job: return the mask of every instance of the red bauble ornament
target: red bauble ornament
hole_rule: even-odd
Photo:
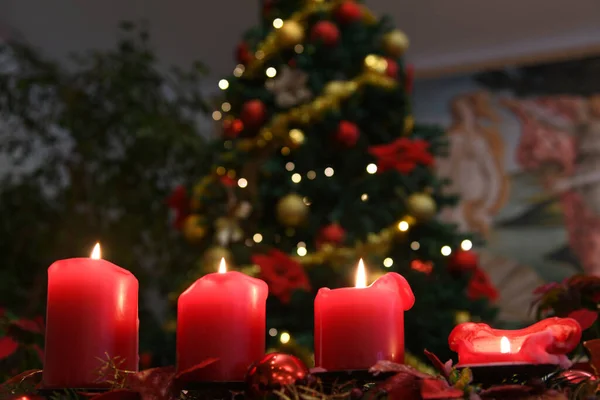
[[[360,135],[360,131],[357,125],[351,122],[347,121],[341,121],[338,126],[335,136],[335,140],[346,147],[352,147],[356,144],[358,140]]]
[[[320,41],[327,46],[334,46],[338,42],[340,34],[338,27],[333,23],[329,21],[319,21],[312,27],[311,34],[311,41]]]
[[[326,226],[321,229],[318,235],[318,245],[325,243],[329,243],[337,245],[341,245],[345,240],[346,232],[341,225],[337,223],[333,223]]]
[[[473,251],[470,250],[466,251],[461,249],[457,249],[451,257],[449,261],[448,267],[451,272],[464,272],[473,271],[477,269],[479,265],[478,258],[477,254]]]
[[[223,134],[226,138],[233,139],[237,137],[243,130],[244,126],[243,122],[239,119],[227,120],[223,121]]]
[[[392,78],[397,78],[398,74],[398,64],[393,60],[388,58],[387,60],[386,58],[387,64],[386,71],[386,75]]]
[[[248,45],[244,41],[237,46],[236,51],[236,59],[238,63],[245,65],[249,64],[252,61],[253,57]]]
[[[285,386],[297,384],[305,384],[309,376],[309,371],[307,367],[298,357],[287,354],[275,352],[266,355],[260,360],[252,364],[247,372],[245,380],[247,387],[246,393],[252,398],[264,398],[270,391],[284,388]]]
[[[362,9],[358,4],[353,1],[348,1],[343,3],[336,9],[335,14],[336,19],[341,23],[346,24],[362,20],[363,14]]]
[[[266,107],[262,101],[255,99],[247,102],[243,104],[241,112],[241,119],[245,126],[252,128],[257,128],[261,126],[265,120],[266,116]]]

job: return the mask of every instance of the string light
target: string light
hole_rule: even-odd
[[[461,246],[462,250],[467,251],[471,250],[473,246],[471,241],[469,240],[464,240],[461,242]]]
[[[265,57],[264,51],[260,50],[255,53],[255,55],[256,59],[261,60]]]
[[[218,85],[221,90],[225,90],[228,89],[229,85],[229,82],[225,79],[221,79],[218,84]]]
[[[243,74],[245,70],[245,66],[241,64],[238,64],[235,68],[233,72],[234,76],[237,77],[241,77]]]
[[[277,336],[278,333],[277,329],[273,328],[270,328],[268,332],[271,337],[273,337]]]
[[[334,169],[330,167],[327,167],[324,171],[325,176],[330,177],[334,175]]]
[[[275,29],[280,29],[283,25],[283,20],[281,18],[278,18],[274,19],[272,24]]]
[[[296,145],[301,145],[305,140],[305,136],[304,134],[301,130],[297,129],[293,129],[289,131],[289,136],[292,142]]]
[[[301,44],[297,44],[296,46],[295,44],[294,50],[297,54],[301,54],[304,50],[304,46]]]
[[[238,186],[241,188],[246,188],[248,184],[248,181],[244,178],[240,178],[238,181]]]
[[[311,201],[308,197],[304,197],[303,200],[304,204],[308,206],[309,206],[313,203]]]
[[[298,173],[294,173],[291,178],[292,182],[297,183],[299,183],[302,179],[301,175]]]
[[[450,255],[452,251],[450,247],[446,245],[441,248],[441,254],[444,256],[448,256]]]
[[[221,112],[217,111],[214,111],[212,114],[212,116],[213,120],[218,121],[222,118],[222,116]]]
[[[265,71],[267,77],[272,78],[276,76],[277,72],[277,71],[274,67],[270,67],[266,69],[266,73]]]
[[[282,155],[284,156],[288,156],[290,153],[290,148],[288,147],[282,147],[281,152]]]
[[[227,176],[232,179],[234,179],[236,176],[236,171],[234,170],[230,170],[227,172]]]
[[[253,245],[253,244],[252,240],[248,239],[245,240],[245,245],[248,247],[252,247]]]
[[[291,338],[290,334],[286,332],[283,332],[280,336],[280,342],[283,344],[285,344],[289,342]]]
[[[369,174],[375,174],[377,171],[377,166],[374,164],[372,163],[367,165],[366,170]]]
[[[419,250],[420,248],[420,243],[416,241],[413,241],[410,245],[411,249],[415,251]]]
[[[286,163],[285,167],[287,171],[291,171],[290,172],[294,170],[295,166],[293,162],[289,162],[287,163]]]
[[[383,263],[384,267],[389,268],[393,265],[393,259],[388,257],[383,260]]]
[[[221,166],[219,166],[218,168],[217,166],[216,173],[221,176],[222,176],[226,174],[226,172],[227,172],[225,167]]]
[[[302,257],[306,256],[307,252],[307,249],[304,247],[299,247],[298,246],[297,251],[298,256]]]
[[[263,238],[263,236],[259,233],[257,233],[253,235],[253,239],[255,243],[259,243],[262,242]]]
[[[398,229],[403,232],[407,231],[409,228],[409,226],[408,222],[404,221],[400,221],[398,224]]]
[[[304,242],[299,242],[297,245],[297,247],[306,247],[306,243]]]
[[[221,106],[222,111],[225,112],[229,112],[231,109],[231,104],[227,102],[224,102]]]
[[[361,199],[364,203],[365,202],[367,201],[369,197],[368,194],[365,193],[361,195]]]
[[[311,170],[307,172],[307,178],[310,180],[312,180],[316,178],[316,172]]]

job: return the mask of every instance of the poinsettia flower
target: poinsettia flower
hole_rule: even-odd
[[[479,298],[487,298],[491,301],[495,301],[499,296],[497,289],[495,288],[486,272],[479,268],[478,267],[473,274],[468,284],[467,291],[467,295],[470,299],[475,300]]]
[[[4,359],[10,356],[16,352],[19,346],[18,342],[17,342],[13,339],[10,337],[6,336],[0,338],[0,360]]]
[[[294,291],[299,290],[310,291],[311,288],[309,280],[302,265],[284,253],[278,250],[272,249],[266,254],[254,254],[252,257],[252,262],[260,267],[260,278],[264,280],[269,286],[269,291],[283,303],[289,303],[292,295]]]
[[[179,185],[181,186],[176,187],[166,201],[168,207],[175,211],[175,217],[173,223],[174,228],[178,229],[182,228],[185,220],[189,214],[189,200],[185,186]]]
[[[571,312],[568,317],[576,320],[580,325],[583,331],[588,329],[594,324],[598,317],[598,312],[587,309],[580,309]]]
[[[434,162],[434,157],[429,151],[429,144],[426,140],[419,139],[399,138],[393,142],[386,144],[371,146],[368,150],[370,154],[376,158],[378,174],[391,170],[396,170],[403,174],[410,174],[417,165],[431,166]]]

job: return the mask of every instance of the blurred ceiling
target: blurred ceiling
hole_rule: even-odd
[[[408,57],[421,75],[434,75],[500,65],[539,57],[550,58],[576,54],[600,53],[600,0],[525,0],[493,1],[468,0],[367,0],[367,4],[378,14],[389,13],[412,40]],[[132,20],[147,19],[150,23],[153,41],[161,59],[170,64],[186,65],[195,58],[206,62],[216,76],[230,71],[233,65],[232,50],[239,40],[243,31],[258,21],[259,11],[257,0],[125,0],[0,0],[0,35],[4,31],[22,35],[52,56],[63,57],[70,51],[110,46],[114,42],[117,23],[125,19]]]

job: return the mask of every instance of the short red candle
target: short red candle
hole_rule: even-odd
[[[493,329],[484,323],[464,323],[456,326],[449,336],[449,344],[451,349],[458,353],[459,365],[464,366],[510,364],[555,364],[566,368],[571,364],[566,355],[577,347],[581,338],[581,327],[575,319],[554,317],[543,320],[526,328],[518,330],[501,330]]]
[[[265,282],[236,271],[225,272],[224,260],[222,260],[220,272],[206,275],[199,279],[180,295],[178,302],[177,341],[177,371],[183,372],[213,357],[219,360],[194,374],[199,381],[242,381],[250,365],[255,361],[263,357],[265,352],[266,302],[268,287]]]
[[[48,288],[43,387],[48,388],[89,388],[106,386],[98,373],[103,364],[99,359],[105,360],[109,357],[120,362],[119,369],[137,371],[138,363],[138,281],[130,272],[100,258],[98,245],[96,244],[97,258],[76,258],[57,261],[48,268]]]
[[[387,273],[367,288],[363,264],[361,259],[357,274],[357,287],[336,289],[320,288],[315,300],[315,365],[330,371],[360,369],[368,369],[381,360],[386,360],[402,363],[404,359],[404,312],[413,306],[415,299],[411,289],[405,278],[396,273]]]

